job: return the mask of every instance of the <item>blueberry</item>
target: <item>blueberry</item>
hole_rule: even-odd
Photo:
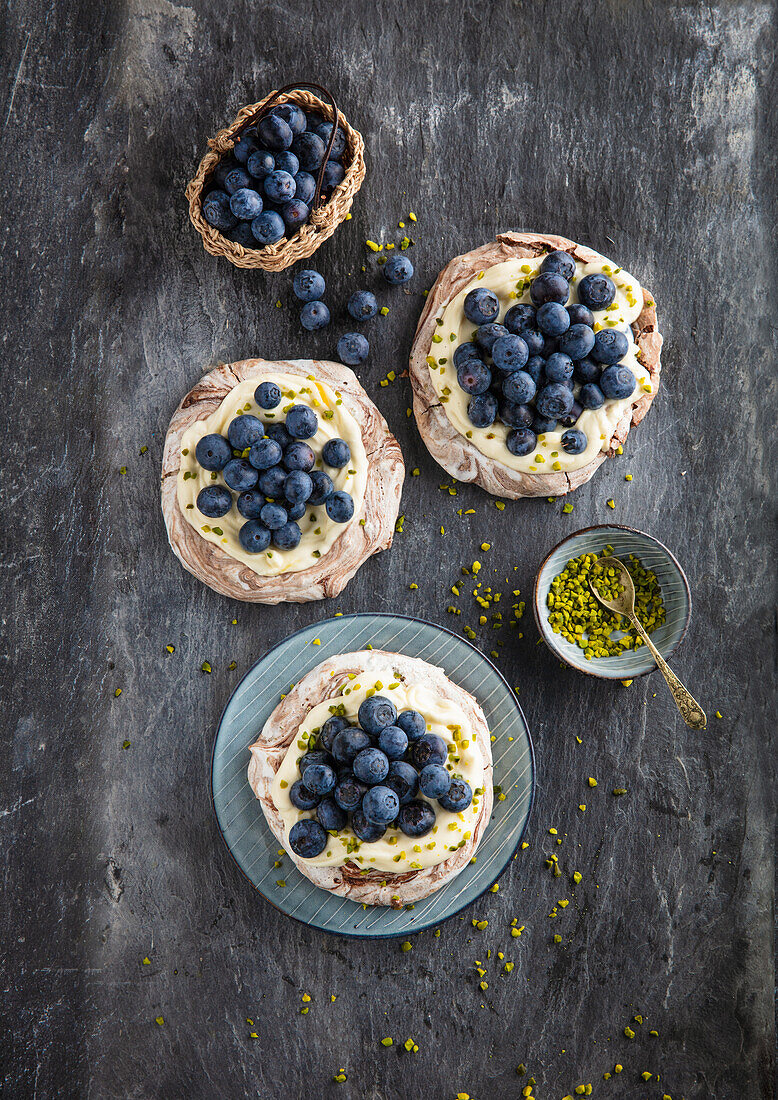
[[[283,452],[279,443],[268,437],[263,437],[252,445],[248,457],[250,463],[257,470],[265,470],[277,465],[281,460]]]
[[[522,370],[504,376],[501,386],[503,395],[507,401],[520,405],[524,405],[535,397],[536,385],[531,375]]]
[[[434,810],[428,802],[421,800],[412,800],[400,808],[397,820],[399,826],[404,834],[412,838],[423,837],[431,831],[435,823],[436,818]]]
[[[332,751],[335,760],[342,764],[351,764],[358,753],[371,745],[370,737],[363,729],[356,727],[348,727],[337,734],[333,742]]]
[[[300,759],[298,765],[300,774],[304,779],[305,770],[312,764],[326,764],[333,768],[334,762],[331,756],[327,752],[320,750],[314,750],[305,753]]]
[[[272,532],[272,540],[275,547],[280,550],[287,551],[294,549],[299,545],[302,535],[300,528],[296,522],[290,520],[282,526]]]
[[[571,325],[582,324],[588,327],[593,327],[595,320],[591,311],[584,305],[580,303],[574,303],[566,307],[570,319]]]
[[[408,746],[408,736],[401,728],[395,725],[391,725],[383,728],[379,735],[379,747],[389,760],[396,760],[401,759],[404,755]]]
[[[442,764],[429,764],[424,767],[419,775],[419,789],[422,794],[431,799],[437,799],[446,794],[451,786],[452,779],[450,774]]]
[[[575,380],[583,384],[593,382],[598,382],[603,368],[589,357],[585,358],[578,360],[574,363],[574,376]]]
[[[570,326],[570,318],[564,306],[554,301],[549,301],[540,306],[537,312],[537,328],[545,335],[556,337],[562,336]]]
[[[589,326],[577,323],[572,325],[559,339],[559,350],[574,360],[580,360],[588,356],[595,344],[595,335]]]
[[[396,724],[397,712],[393,703],[387,697],[380,695],[373,695],[362,702],[359,708],[358,715],[359,724],[368,734],[379,735],[383,728]]]
[[[591,358],[600,363],[610,365],[617,363],[626,355],[629,349],[629,342],[625,332],[613,329],[605,329],[597,332],[594,337],[594,345],[591,351]]]
[[[546,348],[546,340],[541,332],[536,329],[524,329],[520,334],[526,345],[530,356],[542,355]]]
[[[457,379],[459,387],[466,393],[473,395],[483,394],[488,391],[492,381],[492,375],[490,369],[479,359],[473,358],[460,365],[457,369]]]
[[[531,355],[522,369],[530,376],[537,387],[543,374],[545,364],[545,360],[539,355]]]
[[[262,508],[260,514],[260,519],[265,526],[272,531],[278,530],[286,524],[288,519],[286,509],[281,505],[274,503],[266,503]]]
[[[340,157],[345,150],[346,144],[345,132],[338,126],[332,148],[329,153],[330,157],[335,158]],[[317,126],[314,131],[327,147],[333,128],[333,123],[329,122],[323,122]]]
[[[560,416],[559,419],[559,423],[565,427],[570,427],[575,424],[583,412],[583,408],[575,399],[569,412]]]
[[[245,165],[252,153],[258,149],[258,143],[255,131],[246,131],[236,144],[233,150],[234,157],[240,164]]]
[[[297,175],[300,169],[299,162],[296,156],[288,150],[275,155],[275,169],[286,172],[293,176]]]
[[[348,824],[348,815],[336,802],[333,797],[327,797],[322,800],[317,809],[316,814],[318,820],[322,827],[329,832],[341,830]]]
[[[279,424],[266,425],[266,434],[271,438],[275,439],[281,445],[284,450],[292,443],[292,438],[287,431],[284,424],[278,423]]]
[[[257,243],[252,231],[249,223],[240,221],[233,229],[226,232],[228,239],[248,249],[255,249]]]
[[[623,399],[631,396],[634,391],[636,384],[635,376],[627,366],[621,365],[613,365],[607,367],[602,373],[599,382],[600,388],[607,399]]]
[[[329,159],[325,166],[323,178],[323,187],[328,190],[334,189],[342,182],[345,176],[345,171],[342,165],[334,159]]]
[[[599,386],[595,383],[587,383],[582,386],[578,395],[578,399],[581,405],[585,409],[596,410],[602,407],[606,401],[603,393]]]
[[[484,393],[473,397],[468,404],[468,418],[473,425],[478,428],[485,428],[491,426],[497,417],[498,407],[498,401],[492,393]]]
[[[213,172],[213,182],[216,188],[226,191],[225,181],[230,172],[239,166],[238,162],[232,157],[226,157],[219,162]]]
[[[227,514],[232,506],[232,496],[226,488],[216,485],[204,487],[198,494],[196,501],[197,509],[205,516],[209,518],[219,518]]]
[[[537,436],[554,430],[556,426],[556,418],[551,418],[536,414],[533,420],[532,429]]]
[[[265,194],[272,202],[284,203],[294,198],[296,188],[294,177],[286,172],[275,170],[264,179],[263,184]]]
[[[237,492],[243,492],[253,488],[257,484],[258,476],[257,470],[246,460],[238,458],[234,458],[227,463],[223,471],[223,476],[227,486]]]
[[[276,408],[280,404],[282,397],[281,389],[275,382],[265,381],[258,385],[254,394],[254,398],[259,407],[265,410],[271,410]]]
[[[289,831],[289,846],[297,856],[308,859],[317,857],[325,848],[327,843],[327,834],[323,827],[316,821],[311,818],[297,821]]]
[[[209,471],[221,471],[232,456],[232,449],[227,439],[215,432],[202,437],[198,442],[195,449],[195,456],[197,461],[202,468]]]
[[[251,221],[261,213],[263,208],[262,199],[252,188],[242,187],[233,193],[230,200],[230,209],[237,218],[243,221]]]
[[[523,329],[536,327],[536,311],[534,307],[528,304],[518,303],[507,310],[503,323],[511,334],[519,335]]]
[[[312,490],[307,502],[314,507],[323,504],[334,491],[334,486],[330,477],[322,471],[313,470],[310,475],[312,483]]]
[[[313,468],[315,461],[315,456],[310,446],[301,440],[293,440],[285,450],[283,458],[283,465],[287,471],[301,470],[309,474]]]
[[[287,501],[293,504],[306,502],[310,497],[313,490],[313,483],[311,478],[308,473],[299,470],[290,472],[287,476],[284,483],[284,495]]]
[[[566,453],[572,455],[577,455],[582,453],[587,449],[588,441],[586,434],[582,431],[574,428],[569,428],[561,435],[561,446]]]
[[[499,338],[509,335],[507,329],[503,325],[496,323],[489,323],[479,326],[475,334],[475,340],[481,349],[491,354],[494,345]]]
[[[528,427],[522,427],[512,430],[508,435],[506,441],[506,445],[508,449],[513,455],[520,456],[525,456],[533,452],[536,446],[537,441],[535,432]]]
[[[395,724],[405,732],[408,737],[409,741],[415,741],[426,733],[426,723],[424,717],[418,712],[414,710],[409,710],[399,713]]]
[[[238,536],[242,547],[247,553],[260,553],[269,547],[271,539],[271,532],[257,520],[251,520],[241,526]]]
[[[299,520],[305,515],[307,507],[307,502],[302,502],[291,504],[287,502],[287,510],[288,520],[295,522]],[[293,537],[294,533],[290,532],[280,537],[286,539]],[[280,545],[276,536],[275,540],[280,547]]]
[[[492,345],[491,352],[495,366],[501,371],[510,372],[522,369],[528,361],[529,351],[526,341],[521,336],[513,334],[500,335]]]
[[[351,812],[358,809],[361,805],[363,797],[369,789],[352,775],[339,781],[333,793],[334,800],[344,811]]]
[[[378,825],[385,825],[394,820],[400,810],[400,804],[398,796],[393,789],[385,785],[377,785],[368,791],[362,799],[362,812],[367,820]]]
[[[472,289],[466,296],[463,304],[464,314],[468,320],[477,325],[486,324],[495,321],[499,313],[499,299],[490,289],[483,287]]]
[[[302,327],[309,331],[316,331],[324,328],[330,323],[330,313],[329,309],[325,303],[321,301],[312,301],[306,303],[302,308],[300,315],[300,319]]]
[[[298,197],[282,205],[281,214],[286,228],[291,232],[293,232],[308,221],[310,214],[309,207],[302,201]]]
[[[251,222],[251,230],[256,240],[263,245],[272,245],[283,238],[285,230],[283,219],[274,211],[265,211]]]
[[[250,447],[265,435],[264,425],[259,418],[251,414],[244,414],[235,418],[230,422],[227,433],[229,442],[234,450],[242,451]]]
[[[340,360],[351,367],[365,362],[369,353],[369,342],[361,333],[347,333],[339,339],[337,346],[337,353]]]
[[[358,321],[368,320],[377,315],[378,309],[378,305],[375,296],[372,292],[365,290],[360,290],[351,295],[347,304],[347,308],[348,312],[352,318]]]
[[[310,132],[304,132],[294,137],[291,148],[304,171],[314,173],[320,168],[325,156],[325,145],[317,134]]]
[[[453,354],[453,364],[457,368],[472,358],[482,358],[483,352],[475,342],[468,341],[458,345]]]
[[[414,797],[418,790],[418,774],[415,768],[409,763],[403,760],[390,761],[388,776],[384,784],[397,793],[400,804],[404,805]]]
[[[275,169],[276,165],[275,159],[271,153],[265,150],[257,150],[249,156],[246,166],[251,176],[258,180],[262,180],[271,173]]]
[[[542,388],[537,394],[535,402],[537,412],[542,416],[557,420],[563,415],[569,413],[573,406],[574,401],[573,394],[563,383],[552,383]]]
[[[327,441],[322,448],[322,458],[325,464],[334,468],[342,468],[347,466],[351,459],[351,454],[349,446],[343,439],[338,438],[334,438]]]
[[[289,149],[292,144],[294,134],[285,119],[274,113],[269,113],[262,118],[257,125],[257,135],[264,146],[273,151]]]
[[[208,224],[220,231],[228,231],[236,225],[237,219],[230,209],[229,202],[229,196],[223,191],[212,191],[203,202],[203,215]]]
[[[468,782],[463,779],[454,778],[447,794],[439,798],[439,805],[448,812],[457,813],[461,812],[469,807],[472,801],[472,791]]]
[[[289,792],[289,797],[292,805],[301,810],[311,810],[315,808],[319,801],[319,796],[314,794],[306,788],[301,779],[297,779],[291,786]]]
[[[405,283],[410,280],[414,273],[414,268],[409,258],[405,255],[395,253],[387,262],[382,269],[384,279],[391,285],[400,285]]]
[[[605,309],[614,302],[616,291],[616,287],[612,280],[605,274],[591,274],[583,277],[577,285],[578,298],[581,304],[593,311],[600,311]]]
[[[528,427],[532,424],[534,414],[529,405],[523,404],[517,404],[504,400],[500,403],[499,410],[499,414],[501,422],[511,428],[516,429],[524,427]]]
[[[410,753],[413,763],[417,769],[421,769],[430,763],[445,764],[447,759],[447,747],[443,739],[436,734],[426,733],[412,743]]]
[[[328,516],[333,522],[340,523],[346,523],[353,517],[354,511],[354,505],[353,500],[349,493],[343,490],[336,490],[325,500],[325,508]]]
[[[284,471],[281,467],[274,467],[261,473],[258,480],[258,488],[264,496],[276,498],[282,495],[286,475]]]
[[[562,275],[551,272],[545,272],[537,276],[532,282],[530,288],[530,295],[533,302],[537,307],[547,302],[557,302],[564,305],[569,297],[569,283]]]
[[[322,796],[330,793],[335,787],[337,780],[334,769],[327,763],[309,763],[302,774],[304,784],[312,793]]]
[[[299,440],[309,439],[315,435],[318,429],[318,419],[316,414],[308,405],[296,404],[286,413],[286,429],[294,439]]]
[[[290,128],[294,135],[302,133],[306,128],[306,116],[302,109],[298,106],[292,103],[283,103],[272,110],[272,114],[282,119]]]
[[[539,270],[543,273],[553,273],[561,275],[568,282],[572,279],[576,271],[576,264],[574,258],[568,253],[560,250],[556,250],[548,254],[544,259]]]
[[[350,723],[345,717],[338,715],[332,715],[323,723],[319,732],[319,742],[327,752],[331,752],[333,742],[337,733],[344,729],[349,727]]]
[[[351,820],[351,827],[358,839],[364,843],[371,843],[380,840],[386,832],[385,826],[380,824],[369,821],[360,808],[353,812]]]
[[[307,172],[300,171],[294,176],[296,186],[295,197],[299,199],[303,202],[310,208],[315,194],[316,184],[315,178]]]
[[[224,190],[232,197],[237,191],[244,189],[253,189],[253,180],[247,171],[239,166],[234,168],[225,176],[224,183]],[[236,217],[240,217],[235,210]],[[256,213],[261,213],[261,208]]]
[[[355,758],[352,766],[355,777],[369,786],[375,786],[387,777],[389,766],[389,761],[386,755],[379,748],[369,747],[359,752]]]
[[[264,495],[256,489],[252,489],[244,492],[238,495],[236,503],[238,512],[246,519],[258,519],[260,514],[261,509],[265,502]]]
[[[573,374],[573,363],[570,357],[560,352],[555,352],[546,359],[545,370],[545,376],[547,383],[558,383],[565,382],[572,378]]]

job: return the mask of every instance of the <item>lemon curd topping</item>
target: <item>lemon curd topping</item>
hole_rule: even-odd
[[[498,420],[487,428],[474,427],[468,416],[469,395],[459,387],[452,355],[458,345],[471,340],[476,327],[464,314],[464,299],[470,291],[478,287],[488,288],[498,297],[500,305],[497,321],[501,323],[508,309],[518,303],[531,304],[530,283],[539,272],[544,256],[533,258],[520,258],[499,263],[474,276],[436,316],[436,329],[427,359],[431,381],[447,417],[457,431],[464,436],[484,455],[514,470],[535,473],[571,471],[583,467],[608,448],[616,426],[636,399],[653,389],[649,373],[639,360],[631,326],[641,313],[644,302],[643,290],[633,276],[602,256],[590,263],[576,262],[576,271],[571,282],[569,304],[578,303],[577,284],[586,275],[603,272],[612,279],[616,288],[615,301],[606,309],[594,312],[595,330],[612,328],[624,332],[629,342],[628,351],[621,362],[634,373],[637,383],[635,391],[629,398],[609,400],[599,410],[584,410],[575,425],[587,435],[587,447],[581,454],[567,454],[561,445],[562,428],[539,435],[536,446],[529,455],[515,456],[507,449],[506,440],[510,430]]]
[[[398,712],[411,709],[423,714],[429,733],[436,734],[446,742],[449,752],[447,766],[451,774],[466,779],[473,791],[473,802],[464,812],[452,813],[444,810],[437,802],[417,793],[416,798],[429,802],[437,816],[432,831],[420,838],[406,836],[400,829],[388,827],[382,838],[374,842],[361,842],[349,826],[329,835],[325,851],[305,863],[322,866],[339,866],[349,860],[364,869],[400,873],[434,866],[446,860],[473,836],[483,792],[484,761],[475,736],[459,706],[424,687],[402,683],[385,686],[391,678],[391,669],[382,677],[379,673],[380,693],[392,700]],[[289,747],[271,785],[271,797],[283,820],[286,838],[294,824],[301,819],[315,816],[315,811],[302,811],[293,806],[289,797],[289,788],[299,777],[298,762],[308,749],[309,742],[333,712],[344,708],[344,716],[356,726],[359,705],[377,690],[373,682],[363,683],[359,677],[343,689],[342,694],[319,703],[310,710]]]
[[[276,409],[268,411],[259,407],[253,397],[260,379],[248,379],[236,385],[211,415],[192,424],[181,438],[181,464],[177,480],[178,503],[184,518],[205,539],[262,576],[273,576],[307,569],[327,553],[347,528],[362,517],[367,469],[367,459],[360,428],[355,418],[345,407],[336,389],[307,376],[279,373],[266,380],[273,380],[282,390],[282,402]],[[250,413],[268,425],[284,423],[285,411],[293,404],[303,404],[312,408],[318,417],[318,428],[314,437],[306,441],[316,455],[315,469],[324,469],[332,479],[335,488],[347,491],[354,501],[354,516],[346,523],[337,523],[329,519],[324,505],[308,507],[299,523],[302,533],[299,545],[291,550],[280,550],[274,547],[256,554],[248,553],[239,542],[238,531],[247,520],[238,512],[235,501],[226,516],[211,520],[198,511],[196,502],[198,494],[206,486],[225,485],[222,473],[214,474],[202,468],[195,459],[195,449],[200,439],[213,432],[226,436],[229,424],[236,416]],[[323,464],[321,452],[326,441],[340,437],[350,446],[351,460],[345,468],[335,469]]]

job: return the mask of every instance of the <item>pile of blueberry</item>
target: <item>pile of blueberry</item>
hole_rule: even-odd
[[[354,501],[345,490],[335,490],[331,477],[325,471],[314,469],[316,455],[306,441],[318,431],[318,418],[312,408],[297,403],[289,409],[284,423],[266,425],[257,417],[248,413],[235,417],[228,426],[227,437],[214,433],[204,436],[196,445],[195,456],[200,466],[215,476],[220,472],[226,485],[207,486],[198,493],[195,505],[201,514],[211,519],[223,518],[233,507],[233,492],[237,494],[236,508],[246,521],[239,529],[239,540],[246,553],[257,553],[267,550],[271,543],[279,550],[291,550],[299,545],[302,535],[299,523],[309,506],[324,506],[328,516],[334,523],[347,523],[354,515]],[[345,468],[351,460],[350,448],[343,439],[329,439],[323,446],[321,456],[324,464],[334,469]],[[255,390],[255,399],[260,408],[271,411],[279,406],[283,396],[278,385],[265,380]]]
[[[250,249],[270,245],[295,232],[309,220],[319,170],[324,160],[333,125],[291,103],[285,103],[276,107],[255,125],[244,131],[231,154],[218,164],[213,174],[212,187],[203,199],[203,214],[207,222],[230,240]],[[324,169],[323,192],[327,195],[342,182],[346,173],[342,161],[346,146],[345,133],[338,127],[330,156]]]
[[[291,803],[302,811],[315,811],[315,817],[301,819],[290,829],[289,842],[293,851],[302,858],[315,858],[327,846],[328,834],[349,826],[360,842],[371,843],[382,839],[388,827],[396,828],[413,840],[427,835],[436,823],[436,811],[427,799],[436,800],[441,808],[454,814],[469,808],[474,794],[465,779],[454,777],[446,766],[449,751],[443,738],[427,732],[424,717],[413,709],[399,712],[386,696],[372,695],[359,706],[357,727],[350,724],[346,718],[334,713],[319,730],[315,748],[305,753],[299,761],[300,778],[293,783],[289,792]]]
[[[593,311],[606,310],[615,300],[616,286],[606,274],[588,274],[577,283],[579,303],[569,305],[570,281],[576,272],[575,260],[565,251],[548,253],[530,287],[531,304],[516,304],[507,310],[502,324],[496,323],[500,307],[498,297],[486,287],[471,290],[464,299],[464,314],[477,327],[472,340],[459,345],[452,356],[460,388],[469,395],[468,416],[475,428],[488,428],[498,419],[510,429],[506,442],[509,452],[520,457],[533,453],[538,435],[564,427],[560,445],[570,455],[582,454],[589,444],[585,432],[573,427],[585,409],[599,410],[607,401],[631,397],[637,384],[633,372],[621,361],[630,347],[625,332],[609,327],[595,332]]]

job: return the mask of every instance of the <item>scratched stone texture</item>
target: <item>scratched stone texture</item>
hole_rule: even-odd
[[[436,3],[159,0],[6,0],[0,17],[2,161],[0,172],[5,462],[2,829],[2,1094],[11,1098],[263,1098],[519,1097],[531,1076],[537,1098],[557,1100],[590,1081],[595,1097],[749,1100],[773,1096],[772,972],[773,580],[775,187],[775,32],[768,3]],[[398,609],[449,625],[450,585],[488,537],[488,573],[528,592],[541,557],[568,531],[613,519],[654,533],[680,556],[694,593],[693,623],[675,664],[712,716],[703,735],[685,729],[658,674],[622,689],[560,669],[526,616],[522,633],[478,631],[520,696],[538,751],[538,793],[527,842],[493,893],[403,954],[397,942],[342,942],[283,918],[244,881],[223,848],[210,807],[209,760],[217,719],[240,674],[286,633],[339,611]],[[207,367],[244,356],[333,356],[348,293],[382,281],[364,239],[398,240],[397,222],[413,209],[416,275],[407,291],[381,292],[390,314],[370,324],[371,356],[360,375],[399,437],[410,471],[404,493],[405,529],[392,550],[369,562],[336,602],[271,609],[230,603],[184,573],[168,548],[157,497],[162,441],[173,406]],[[500,512],[477,487],[450,493],[407,416],[408,379],[380,388],[387,371],[403,372],[425,289],[448,259],[511,227],[560,232],[597,248],[629,267],[657,297],[665,340],[663,387],[647,421],[562,514],[561,501],[518,501]],[[244,104],[297,77],[326,83],[367,141],[368,174],[349,221],[316,255],[336,321],[314,337],[300,330],[288,273],[241,272],[206,255],[188,222],[183,192],[209,137]],[[478,621],[469,597],[455,628]],[[564,873],[554,879],[543,861],[554,852]],[[475,958],[488,970],[488,990],[480,992]],[[502,974],[497,950],[516,965]]]

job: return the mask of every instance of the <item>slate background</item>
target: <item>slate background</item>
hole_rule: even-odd
[[[759,1098],[773,1095],[771,1008],[772,699],[774,550],[770,503],[774,449],[775,31],[769,3],[359,3],[133,0],[111,4],[9,0],[0,16],[3,83],[0,248],[2,258],[6,613],[1,691],[8,732],[1,745],[3,1094],[7,1096],[349,1098],[521,1096],[523,1061],[540,1098],[558,1098],[591,1081],[598,1097]],[[338,611],[397,608],[448,624],[449,585],[486,536],[495,544],[487,560],[501,576],[511,569],[526,594],[541,556],[568,531],[615,518],[662,538],[686,565],[696,604],[691,630],[675,664],[712,715],[704,735],[686,730],[657,674],[624,690],[560,670],[526,617],[523,640],[504,630],[499,665],[517,686],[535,741],[540,777],[528,845],[502,880],[500,891],[402,953],[397,942],[341,942],[282,918],[243,881],[221,845],[209,805],[208,767],[216,720],[233,686],[252,661],[290,630]],[[230,604],[184,573],[168,549],[157,498],[163,432],[177,400],[217,359],[332,354],[343,320],[313,338],[300,331],[288,274],[244,273],[206,255],[188,222],[182,193],[209,137],[242,106],[297,75],[329,84],[368,144],[368,175],[349,222],[316,255],[334,311],[358,285],[381,285],[364,239],[398,240],[397,221],[413,208],[416,276],[409,290],[381,293],[391,312],[371,324],[372,355],[361,374],[421,476],[406,481],[404,534],[332,603],[275,609]],[[448,259],[510,227],[557,231],[594,246],[630,268],[656,296],[666,339],[662,393],[623,455],[573,496],[573,514],[543,500],[514,503],[501,512],[475,487],[450,495],[406,414],[408,381],[378,387],[387,370],[403,370],[425,288]],[[489,990],[481,997],[472,964],[503,948],[516,967],[507,977],[489,960]],[[553,880],[543,861],[555,849],[566,874]],[[646,1020],[630,1043],[622,1031],[637,1012]],[[560,896],[572,903],[554,922],[546,914]],[[527,929],[518,941],[507,934],[513,916]],[[601,1081],[616,1060],[625,1067],[618,1080]],[[411,1035],[420,1051],[408,1056],[399,1043]],[[472,930],[472,915],[490,920],[486,933]]]

